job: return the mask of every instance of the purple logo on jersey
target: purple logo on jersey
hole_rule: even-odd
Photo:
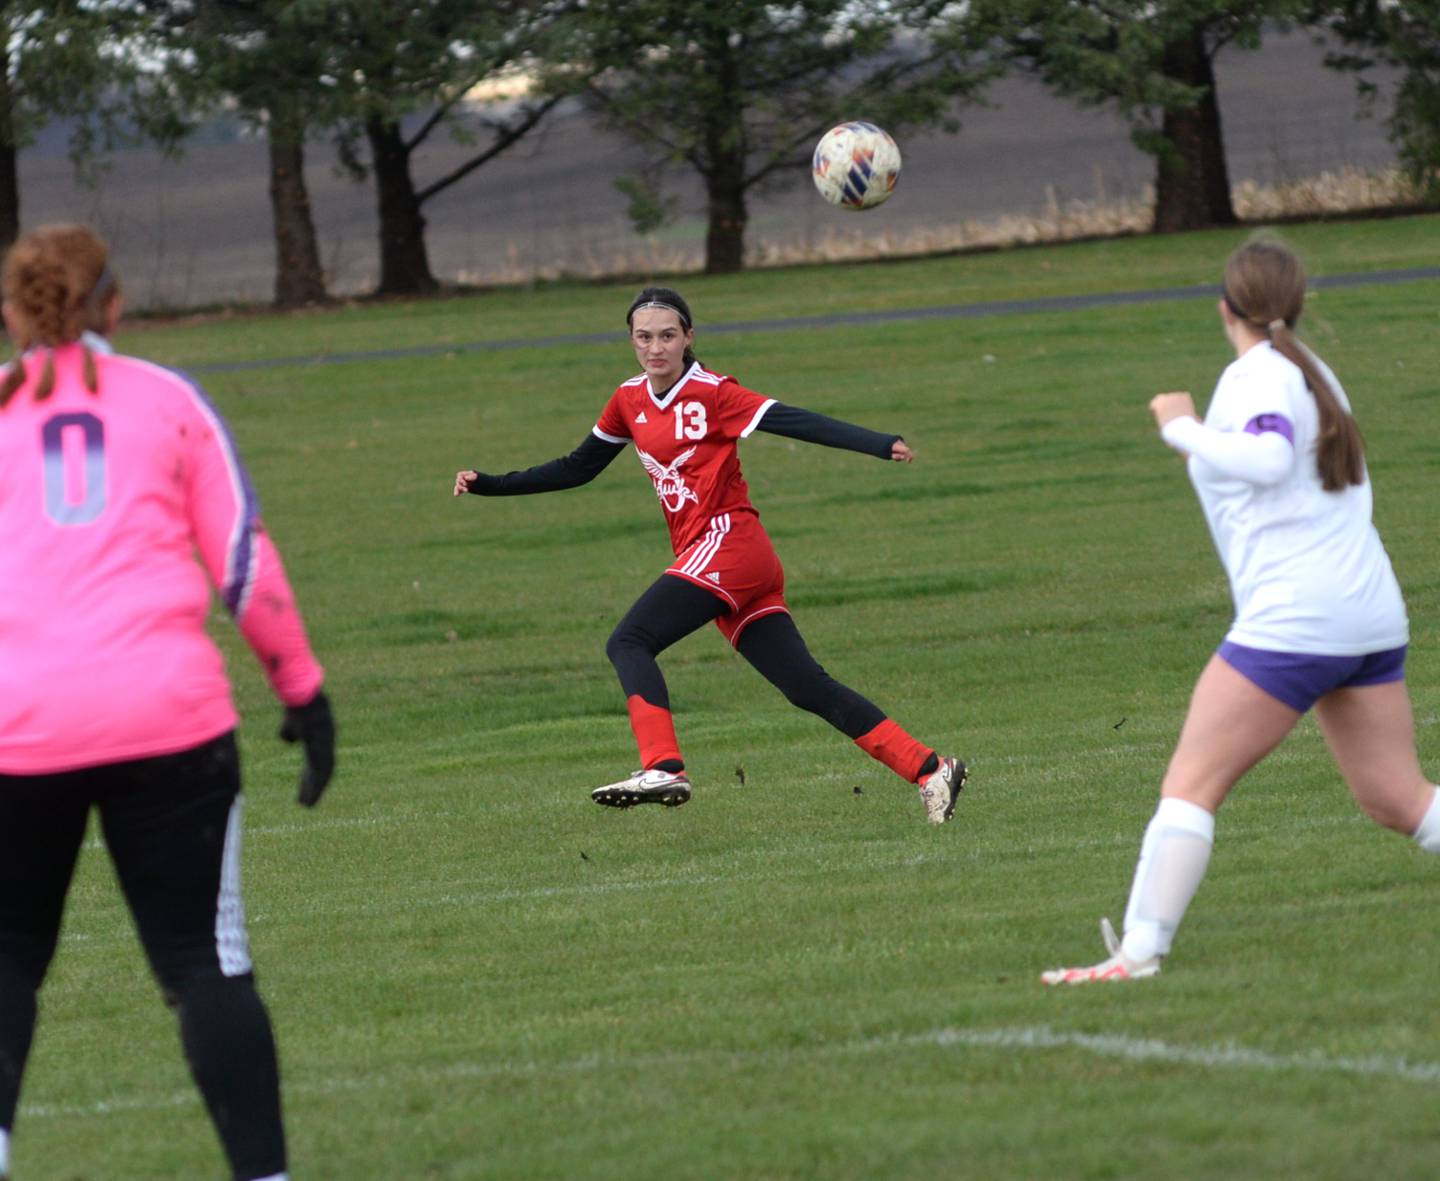
[[[678,455],[671,464],[665,465],[637,447],[637,453],[654,484],[657,495],[667,511],[673,513],[679,512],[686,500],[699,504],[698,496],[690,489],[678,469],[695,453],[696,448],[692,447]]]
[[[1292,424],[1284,415],[1273,413],[1264,413],[1252,417],[1244,428],[1245,432],[1256,435],[1269,432],[1278,433],[1294,446],[1294,432]]]

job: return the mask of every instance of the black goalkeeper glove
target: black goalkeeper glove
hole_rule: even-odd
[[[319,801],[333,774],[335,762],[335,726],[329,701],[324,692],[320,690],[308,704],[286,708],[278,736],[286,742],[303,742],[304,762],[299,780],[298,803],[311,808]]]

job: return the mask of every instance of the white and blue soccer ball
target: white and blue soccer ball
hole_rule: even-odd
[[[857,120],[841,124],[827,131],[815,148],[812,166],[812,176],[817,189],[828,202],[842,208],[857,211],[872,209],[886,201],[894,190],[901,168],[901,154],[893,138],[881,128],[871,123]]]

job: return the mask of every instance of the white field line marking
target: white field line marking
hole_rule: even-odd
[[[1227,1043],[1198,1047],[1180,1046],[1153,1039],[1140,1039],[1116,1035],[1070,1033],[1041,1026],[991,1030],[946,1029],[898,1041],[907,1044],[1009,1049],[1079,1049],[1104,1057],[1205,1067],[1371,1076],[1428,1084],[1440,1084],[1440,1062],[1414,1062],[1400,1056],[1330,1057],[1318,1051],[1278,1054]]]
[[[432,1070],[414,1069],[400,1072],[404,1079],[432,1083],[438,1080],[513,1076],[562,1078],[599,1070],[608,1072],[694,1065],[709,1061],[766,1066],[836,1055],[862,1055],[893,1050],[957,1048],[1014,1051],[1078,1050],[1101,1057],[1202,1068],[1259,1071],[1290,1071],[1314,1075],[1355,1075],[1422,1084],[1440,1084],[1440,1062],[1413,1061],[1399,1056],[1331,1057],[1317,1051],[1273,1053],[1229,1043],[1189,1046],[1119,1035],[1070,1033],[1043,1025],[984,1030],[947,1027],[912,1035],[897,1035],[828,1044],[755,1051],[716,1049],[672,1054],[590,1055],[550,1062],[452,1063]],[[199,1105],[198,1097],[190,1091],[151,1096],[140,1095],[75,1104],[24,1104],[21,1113],[26,1118],[72,1118]],[[368,1074],[355,1077],[285,1082],[288,1095],[325,1095],[342,1092],[395,1090],[402,1077]]]
[[[727,861],[720,873],[650,875],[605,881],[517,887],[501,885],[499,880],[451,883],[452,889],[432,894],[419,892],[429,883],[407,889],[397,885],[380,900],[335,906],[320,904],[294,907],[286,916],[361,917],[382,917],[426,907],[470,907],[494,903],[538,901],[554,898],[597,896],[637,890],[693,887],[739,882],[762,883],[823,876],[844,868],[882,870],[951,862],[953,853],[945,847],[924,851],[892,850],[888,844],[836,842],[810,850],[834,855],[823,860],[797,862],[797,849],[790,846],[757,850],[752,855]],[[62,942],[97,940],[109,942],[127,942],[135,938],[129,929],[96,935],[73,931],[62,933]],[[248,916],[248,926],[262,923],[269,917],[258,911]],[[1113,837],[1097,843],[1118,844],[1121,838]],[[1080,848],[1081,842],[1070,841],[1066,849]],[[456,892],[454,885],[467,887]]]
[[[266,825],[246,824],[244,834],[247,839],[253,836],[300,833],[321,829],[383,828],[391,829],[408,821],[425,821],[453,816],[451,812],[438,811],[422,814],[397,814],[380,816],[320,818]],[[86,840],[83,846],[85,850],[102,851],[105,847],[102,837],[95,836]]]
[[[398,816],[394,817],[339,818],[332,820],[258,826],[247,825],[243,835],[248,842],[252,837],[309,832],[320,829],[347,829],[382,828],[393,830],[420,818]],[[1063,850],[1068,851],[1089,846],[1106,846],[1123,843],[1139,845],[1145,823],[1142,818],[1137,820],[1136,834],[1111,835],[1101,838],[1068,839],[1063,843]],[[916,864],[938,859],[938,855],[922,853],[894,858],[893,865]],[[1317,827],[1336,823],[1327,819],[1297,818],[1288,822],[1294,827]],[[106,848],[102,838],[97,835],[86,840],[81,848],[89,852],[103,853]],[[794,857],[797,848],[785,847],[772,856]],[[882,869],[887,862],[876,861],[875,866]],[[434,813],[434,817],[444,817],[446,813]],[[854,863],[846,860],[846,868]]]
[[[434,820],[452,818],[454,814],[443,809],[421,813],[390,813],[377,816],[347,817],[320,817],[268,825],[246,825],[245,836],[301,833],[317,829],[339,829],[384,827],[388,829],[410,822],[428,822]]]
[[[366,917],[379,918],[423,908],[470,908],[492,904],[537,902],[557,898],[599,896],[650,889],[689,888],[741,882],[764,883],[822,876],[840,867],[827,860],[796,865],[794,848],[759,851],[745,870],[736,867],[722,874],[692,874],[621,879],[606,882],[552,885],[517,888],[479,883],[472,889],[422,895],[413,890],[394,889],[383,900],[337,906],[318,904],[293,909],[286,917],[317,916],[332,919]],[[950,864],[953,856],[946,850],[914,852],[893,856],[883,849],[878,857],[871,848],[858,851],[846,846],[844,868],[884,869],[914,867],[934,862]],[[1112,848],[1137,849],[1143,826],[1135,834],[1117,833],[1069,840],[1056,857],[1078,850]],[[1292,817],[1285,823],[1295,830],[1366,826],[1370,823],[1358,811],[1350,815],[1327,817]],[[97,946],[132,941],[133,933],[128,930],[112,930],[99,934],[67,928],[61,935],[61,945],[81,943]],[[371,826],[385,821],[369,818],[333,821],[334,827]],[[259,927],[272,919],[267,912],[255,911],[247,915],[247,928]]]

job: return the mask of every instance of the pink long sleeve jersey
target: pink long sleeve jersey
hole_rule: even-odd
[[[213,584],[259,660],[276,694],[285,704],[303,704],[318,690],[324,676],[311,651],[279,555],[260,524],[257,498],[224,422],[196,384],[181,374],[136,358],[111,353],[102,338],[86,336],[95,355],[100,393],[91,395],[82,382],[82,347],[75,343],[54,350],[55,389],[44,401],[33,397],[44,355],[27,357],[27,380],[0,412],[0,774],[41,774],[168,753],[196,746],[236,726],[236,716],[220,653],[204,630]]]

